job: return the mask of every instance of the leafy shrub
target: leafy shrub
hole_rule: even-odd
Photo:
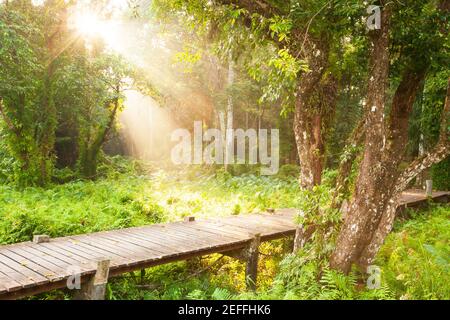
[[[277,172],[277,177],[278,177],[282,179],[287,179],[298,178],[300,170],[299,166],[291,164],[286,164],[281,166],[278,173]]]
[[[450,157],[446,157],[448,158],[439,163],[431,167],[431,174],[433,181],[434,188],[438,190],[450,190]]]
[[[151,197],[144,192],[144,186],[139,179],[123,177],[117,180],[77,181],[55,186],[47,189],[37,188],[27,188],[20,191],[5,185],[0,185],[0,243],[9,243],[30,240],[34,234],[47,234],[53,237],[127,227],[138,225],[160,222],[166,219],[165,210]]]
[[[67,167],[66,167],[62,169],[57,169],[56,167],[53,171],[52,181],[56,183],[62,184],[65,183],[75,180],[77,178],[77,174],[71,169]]]
[[[413,219],[408,221],[401,226],[397,226],[397,231],[390,234],[378,255],[377,263],[382,269],[383,280],[394,291],[396,298],[407,299],[450,299],[450,251],[448,243],[450,236],[450,206],[431,208],[422,214],[416,214]]]

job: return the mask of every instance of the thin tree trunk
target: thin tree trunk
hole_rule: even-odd
[[[225,161],[225,170],[227,170],[227,165],[233,163],[234,159],[233,160],[234,149],[233,151],[234,146],[233,133],[232,131],[233,127],[233,97],[230,91],[228,95],[226,115],[226,118],[225,153],[224,157]],[[234,73],[234,64],[231,53],[229,57],[228,67],[228,71],[227,86],[228,90],[231,90],[234,83],[235,74]]]
[[[86,178],[92,178],[96,176],[97,170],[97,163],[98,155],[104,143],[109,132],[113,126],[120,104],[118,96],[120,92],[120,87],[118,84],[115,89],[117,96],[112,102],[113,108],[110,114],[108,123],[101,129],[95,138],[91,145],[89,145],[89,141],[87,142],[83,158],[81,162],[81,170],[83,174]]]
[[[345,149],[347,149],[345,157],[341,160],[338,173],[335,190],[333,197],[332,206],[333,208],[337,209],[341,208],[344,198],[349,192],[349,179],[354,162],[360,152],[359,153],[358,147],[362,142],[364,138],[364,119],[362,119],[354,130],[346,145]]]

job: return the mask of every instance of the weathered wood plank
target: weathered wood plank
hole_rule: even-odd
[[[33,257],[28,254],[24,254],[25,256],[19,254],[20,251],[14,251],[9,249],[7,250],[2,250],[2,254],[7,257],[28,268],[51,281],[57,281],[61,280],[64,276],[64,270],[59,269],[55,266],[50,266],[50,268],[47,268],[41,265],[47,263],[42,263],[40,259]]]
[[[49,282],[49,280],[35,271],[12,259],[4,255],[2,250],[0,254],[0,262],[8,267],[8,268],[14,270],[6,275],[10,277],[16,277],[12,279],[22,283],[24,280],[24,287],[35,285],[40,285]],[[25,281],[26,279],[29,281]]]

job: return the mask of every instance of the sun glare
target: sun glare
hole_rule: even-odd
[[[95,36],[99,34],[103,28],[102,27],[102,22],[95,14],[91,13],[82,13],[84,14],[79,14],[75,19],[75,26],[78,32],[84,36]]]
[[[113,49],[117,47],[118,43],[118,36],[120,35],[119,24],[111,20],[106,20],[101,18],[93,12],[82,12],[84,13],[79,13],[74,16],[73,25],[77,32],[83,37],[87,40],[94,38],[99,37],[103,39],[106,45]]]

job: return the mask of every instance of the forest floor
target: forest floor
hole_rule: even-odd
[[[188,215],[199,217],[234,215],[262,211],[268,208],[300,207],[301,196],[295,176],[295,168],[285,167],[277,177],[261,177],[249,173],[235,176],[221,170],[162,170],[112,157],[110,167],[101,168],[102,177],[95,181],[76,180],[46,188],[30,188],[18,190],[8,185],[0,185],[0,244],[31,240],[33,234],[47,234],[53,237],[129,227],[160,222],[177,221]],[[300,274],[293,272],[297,264],[302,263],[301,258],[286,254],[290,243],[280,240],[261,245],[261,259],[259,265],[258,290],[256,294],[245,292],[244,265],[236,260],[216,254],[193,260],[149,268],[142,278],[140,272],[126,274],[109,282],[106,298],[113,299],[232,299],[246,298],[289,299],[313,299],[317,298],[334,299],[450,299],[450,206],[433,206],[421,212],[412,212],[409,220],[397,221],[394,231],[388,238],[377,258],[377,264],[382,271],[381,288],[377,290],[361,289],[354,275],[344,276],[326,270],[320,279],[313,279],[315,264],[305,266]],[[59,290],[32,298],[43,299],[70,299],[71,291]],[[330,171],[325,178],[325,184],[334,177]]]

